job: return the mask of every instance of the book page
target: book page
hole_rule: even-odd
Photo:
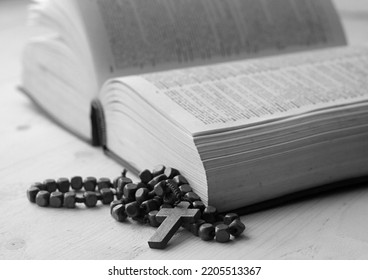
[[[227,130],[248,127],[258,124],[312,113],[321,110],[326,110],[361,102],[368,102],[368,48],[349,48],[345,47],[331,50],[316,51],[297,54],[291,54],[280,57],[257,59],[226,63],[216,65],[190,68],[121,78],[120,81],[132,89],[151,105],[155,107],[164,115],[194,135],[219,130]]]
[[[345,44],[345,38],[338,17],[330,0],[203,0],[79,0],[78,4],[86,23],[86,28],[97,58],[98,70],[110,76],[134,74],[219,62],[322,47],[341,45]]]

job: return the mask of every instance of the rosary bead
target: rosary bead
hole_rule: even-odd
[[[190,232],[196,236],[199,236],[199,229],[202,224],[205,224],[205,221],[201,219],[198,220],[194,223],[190,224],[189,227]]]
[[[177,169],[169,167],[166,167],[164,173],[168,179],[172,179],[176,176],[180,175],[180,173]]]
[[[152,211],[154,210],[158,210],[159,208],[159,206],[155,200],[151,199],[144,201],[141,205],[141,207],[146,214],[147,214]]]
[[[102,177],[101,179],[100,177],[97,183],[98,190],[100,191],[105,188],[110,188],[111,186],[111,182],[109,178]]]
[[[201,239],[205,241],[208,241],[213,239],[215,235],[215,229],[212,224],[209,223],[205,223],[201,225],[199,229],[198,234]]]
[[[157,165],[152,171],[153,178],[154,177],[158,176],[162,174],[163,174],[165,170],[165,166],[163,165]]]
[[[84,194],[85,202],[84,202],[87,207],[95,207],[98,201],[98,199],[96,193],[97,192],[89,191],[85,191]]]
[[[173,178],[173,179],[175,183],[179,186],[186,184],[189,184],[187,180],[184,176],[180,175],[178,175]]]
[[[127,204],[134,201],[134,199],[130,199],[124,196],[123,195],[121,199],[123,203],[123,204]]]
[[[135,193],[135,200],[140,204],[142,203],[150,198],[149,195],[149,190],[146,188],[139,188]]]
[[[110,215],[114,207],[116,207],[118,205],[122,205],[123,203],[121,199],[117,200],[115,200],[110,203]]]
[[[202,219],[203,219],[208,223],[212,223],[216,222],[216,218],[217,210],[215,207],[211,206],[208,206],[203,210],[202,215]]]
[[[193,192],[189,192],[184,195],[184,199],[192,203],[195,201],[199,201],[201,200],[199,196],[195,193]]]
[[[43,190],[47,191],[47,186],[43,183],[37,182],[33,184],[32,185],[32,186],[36,186],[39,190]]]
[[[236,237],[240,236],[245,229],[245,225],[239,220],[241,219],[235,219],[229,226],[229,230],[230,234]]]
[[[30,188],[27,189],[27,197],[30,202],[35,203],[37,194],[40,190],[34,183]]]
[[[223,220],[224,224],[229,225],[236,219],[239,219],[239,216],[235,213],[229,213],[225,215]]]
[[[191,192],[192,192],[192,189],[189,184],[183,184],[179,186],[179,191],[180,189],[182,195],[183,197],[186,193]]]
[[[145,183],[146,184],[153,179],[153,176],[150,170],[146,169],[142,171],[138,175],[141,180],[141,182]]]
[[[140,215],[141,214],[141,210],[138,203],[137,204],[136,200],[125,205],[125,209],[126,213],[129,217],[136,217]]]
[[[73,176],[70,181],[70,184],[73,190],[77,190],[77,191],[81,189],[83,186],[83,180],[81,176]]]
[[[121,199],[123,195],[124,188],[127,184],[132,183],[132,180],[129,178],[124,177],[120,177],[120,178],[117,183],[116,191],[116,195],[118,199]]]
[[[70,182],[68,178],[59,178],[57,181],[58,190],[62,193],[65,193],[69,191],[70,186]]]
[[[46,190],[50,193],[56,191],[57,189],[57,184],[55,180],[51,179],[48,179],[44,181],[44,185],[46,186]]]
[[[153,210],[148,213],[148,217],[149,223],[152,227],[159,227],[160,225],[161,224],[157,221],[156,216],[158,212],[158,210]]]
[[[115,188],[119,188],[123,189],[125,185],[130,184],[128,183],[132,183],[132,180],[130,178],[124,177],[120,177],[117,183],[117,187]]]
[[[110,204],[114,199],[114,195],[113,191],[109,188],[104,188],[100,190],[100,191],[102,198],[102,203],[106,205],[106,204]]]
[[[55,208],[59,208],[63,206],[63,198],[64,196],[62,192],[57,191],[50,193],[49,204],[50,206]]]
[[[116,220],[119,222],[122,222],[126,220],[127,216],[127,215],[125,211],[125,206],[123,204],[119,204],[112,208],[111,212],[111,216]]]
[[[64,197],[63,206],[67,208],[75,208],[75,204],[76,202],[75,200],[76,196],[75,192],[71,191],[66,193],[65,192]]]
[[[112,187],[116,189],[118,185],[118,182],[121,177],[122,176],[120,176],[116,177],[114,180],[113,178]]]
[[[162,175],[159,175],[155,177],[150,181],[146,184],[152,189],[153,189],[157,183],[158,183],[167,179],[167,176],[164,174],[160,174]]]
[[[84,180],[84,187],[85,191],[95,191],[96,189],[96,187],[97,181],[95,177],[86,177]]]
[[[202,212],[206,207],[206,205],[201,201],[194,201],[192,204],[193,208],[198,209]]]
[[[125,186],[123,190],[123,195],[129,199],[130,200],[135,200],[135,193],[138,189],[138,188],[137,184],[131,183],[130,183],[126,185]]]
[[[48,191],[42,190],[43,191],[39,191],[36,196],[36,201],[35,199],[36,204],[42,207],[45,207],[49,205],[49,203],[50,193]]]
[[[156,201],[159,206],[161,206],[163,203],[163,198],[158,196],[154,196],[153,199],[154,200]]]
[[[228,242],[230,240],[230,236],[229,229],[228,225],[226,225],[222,223],[222,224],[217,225],[215,228],[215,239],[217,242],[224,243]]]
[[[167,186],[165,181],[161,181],[159,182],[155,185],[153,189],[156,195],[161,197],[165,196],[164,195],[167,191]]]

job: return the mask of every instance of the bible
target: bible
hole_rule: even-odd
[[[30,23],[34,26],[35,34],[25,47],[23,58],[22,89],[46,114],[68,130],[89,142],[103,147],[107,154],[117,159],[134,171],[161,164],[177,168],[188,180],[194,190],[206,204],[215,205],[220,212],[236,209],[310,190],[320,189],[324,186],[368,175],[368,47],[348,47],[338,14],[330,0],[257,0],[82,0],[76,1],[36,0],[30,8]]]

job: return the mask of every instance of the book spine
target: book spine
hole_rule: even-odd
[[[91,110],[90,115],[91,123],[92,145],[95,146],[102,146],[104,149],[106,146],[106,126],[103,107],[99,99],[93,99],[91,103]]]

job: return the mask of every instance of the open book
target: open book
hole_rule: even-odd
[[[238,208],[335,182],[368,174],[368,48],[348,47],[338,16],[330,0],[226,0],[38,0],[30,9],[31,20],[36,26],[46,29],[45,35],[33,38],[25,48],[23,60],[23,90],[56,121],[77,135],[94,143],[99,143],[112,155],[123,160],[128,165],[137,170],[161,164],[179,169],[202,199],[222,211]]]

